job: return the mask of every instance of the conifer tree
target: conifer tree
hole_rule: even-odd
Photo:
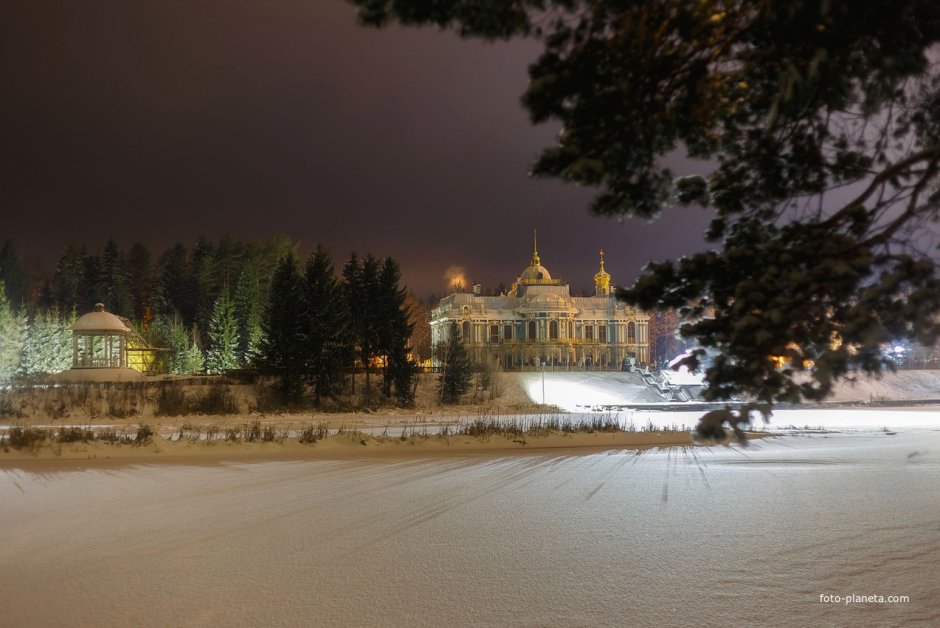
[[[7,301],[18,308],[26,303],[29,296],[29,282],[27,272],[20,262],[11,241],[7,240],[0,249],[0,280],[5,286]]]
[[[257,275],[259,287],[260,299],[263,314],[264,304],[268,303],[270,295],[271,283],[275,269],[284,256],[291,252],[300,260],[299,245],[295,243],[286,235],[280,234],[268,240],[260,240],[249,243],[246,249],[246,256],[253,266]]]
[[[37,310],[32,316],[27,327],[20,370],[25,377],[46,373],[56,373],[72,368],[72,326],[76,318],[74,310],[67,315],[62,316],[56,307],[49,310]]]
[[[68,311],[82,306],[79,295],[85,269],[84,259],[85,255],[85,249],[74,243],[69,243],[57,264],[51,283],[51,290],[53,304],[57,305],[62,311]]]
[[[370,254],[360,264],[354,253],[344,268],[345,290],[350,316],[350,324],[359,361],[365,372],[365,393],[370,394],[370,369],[372,359],[376,356],[379,343],[378,336],[378,311],[375,306],[378,293],[379,262]]]
[[[215,246],[204,237],[199,237],[193,249],[189,267],[190,273],[188,284],[189,291],[193,298],[193,322],[198,326],[201,337],[206,337],[215,300],[218,296],[220,283],[218,278]]]
[[[342,288],[335,277],[331,258],[323,246],[318,246],[315,253],[308,260],[304,274],[305,343],[306,363],[305,367],[308,380],[313,386],[315,403],[319,404],[322,398],[334,394],[346,368],[352,361],[353,355]]]
[[[77,314],[75,309],[70,310],[63,313],[54,307],[52,311],[57,322],[57,330],[53,341],[55,345],[55,352],[52,372],[59,372],[71,368],[73,357],[73,335],[72,328],[77,318]]]
[[[18,313],[7,301],[5,286],[0,281],[0,383],[10,382],[20,370],[21,362],[26,335],[27,323],[26,312]]]
[[[100,279],[103,302],[108,310],[124,317],[134,317],[134,307],[132,295],[129,285],[129,281],[126,258],[113,239],[109,239],[105,247],[100,263]]]
[[[128,315],[138,321],[142,321],[145,328],[148,322],[148,308],[152,308],[153,294],[153,282],[150,251],[143,244],[136,242],[131,247],[126,263],[129,290],[133,307],[133,313]]]
[[[447,342],[442,344],[438,349],[444,353],[441,357],[443,365],[440,381],[440,398],[443,403],[450,404],[458,403],[463,395],[469,390],[472,375],[470,359],[462,338],[459,337],[456,324],[452,322],[449,331]]]
[[[158,343],[169,349],[169,359],[166,368],[174,374],[188,374],[190,343],[189,334],[180,316],[176,314],[171,318],[161,317],[157,318],[154,324],[155,334]]]
[[[417,372],[417,366],[411,358],[409,348],[403,345],[398,345],[391,350],[388,355],[388,370],[394,389],[396,399],[401,406],[411,406],[414,402]]]
[[[195,317],[195,307],[193,293],[189,280],[189,261],[186,247],[179,242],[161,255],[157,263],[154,297],[156,314],[169,321],[177,313],[181,318],[184,326],[191,325]]]
[[[411,398],[412,384],[415,369],[408,356],[409,350],[408,345],[413,327],[410,321],[410,312],[406,304],[407,291],[399,285],[401,275],[398,263],[390,257],[383,260],[376,287],[375,297],[371,305],[375,313],[375,326],[376,354],[384,356],[383,379],[383,393],[387,399],[391,396],[393,383],[399,401],[407,401]]]
[[[208,347],[206,353],[206,371],[213,374],[221,373],[238,367],[237,353],[238,339],[237,322],[235,318],[233,304],[229,296],[229,291],[226,284],[214,304],[208,332]]]
[[[83,312],[89,312],[93,311],[97,303],[102,303],[106,301],[102,278],[102,265],[100,256],[84,253],[82,260],[82,270],[81,277],[78,287],[78,309]]]
[[[45,318],[45,312],[37,311],[28,320],[20,362],[19,371],[26,378],[42,372],[42,347],[47,344]],[[0,338],[0,343],[4,342]]]
[[[361,332],[365,325],[365,311],[366,305],[363,301],[361,283],[362,265],[357,255],[354,251],[342,269],[344,301],[347,313],[347,322],[356,355],[360,356],[360,343],[359,339]],[[352,375],[352,393],[355,394],[355,374]]]
[[[63,370],[58,364],[60,342],[59,341],[61,326],[57,311],[36,311],[29,320],[26,331],[20,367],[20,371],[23,376],[29,377],[43,373],[51,373]]]
[[[245,263],[239,276],[234,299],[234,311],[238,334],[238,342],[236,350],[236,357],[239,367],[245,367],[255,362],[259,355],[263,335],[262,326],[262,305],[258,280],[253,263],[249,260]]]
[[[264,339],[262,345],[262,361],[266,371],[276,376],[278,381],[278,389],[284,401],[292,403],[299,401],[303,391],[303,381],[305,370],[305,355],[304,312],[302,282],[298,267],[298,261],[293,252],[289,252],[280,262],[274,272],[264,326]]]
[[[198,329],[194,324],[191,334],[191,343],[183,357],[181,372],[185,374],[199,374],[205,371],[205,360],[204,355],[199,346],[198,339]]]

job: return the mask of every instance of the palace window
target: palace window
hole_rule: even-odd
[[[593,334],[593,330],[594,332],[593,326],[585,326],[584,329],[584,338],[586,339],[593,340],[594,335]]]
[[[503,330],[503,336],[504,340],[508,340],[512,339],[513,334],[512,333],[512,325],[504,325]]]
[[[549,339],[558,339],[559,332],[558,329],[558,321],[552,320],[549,324]]]
[[[471,326],[470,322],[466,321],[462,325],[462,337],[466,343],[471,341]]]
[[[490,334],[489,341],[492,343],[497,343],[499,340],[499,325],[490,325]]]
[[[537,338],[537,325],[535,321],[530,321],[528,324],[528,339],[533,340]]]
[[[598,326],[598,340],[603,343],[607,342],[607,326]]]
[[[630,321],[627,325],[627,342],[636,342],[636,324]]]

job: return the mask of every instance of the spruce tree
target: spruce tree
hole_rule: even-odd
[[[313,387],[315,403],[319,404],[322,398],[332,395],[341,381],[346,367],[352,362],[353,354],[347,322],[347,313],[343,301],[343,291],[335,276],[331,258],[323,246],[318,246],[315,253],[308,260],[304,274],[305,344],[307,378]]]
[[[187,249],[184,245],[177,243],[162,254],[158,260],[155,278],[154,300],[155,304],[155,314],[170,321],[177,313],[180,317],[184,326],[191,325],[195,317],[195,309],[193,293],[189,280],[189,262]]]
[[[185,374],[191,374],[193,375],[203,373],[205,369],[205,360],[204,355],[199,346],[198,339],[198,329],[194,324],[191,334],[191,343],[184,354],[181,372]]]
[[[28,274],[20,262],[11,241],[7,240],[0,249],[0,280],[5,286],[7,301],[17,307],[22,307],[27,301],[29,294],[29,285]]]
[[[76,310],[72,309],[63,313],[56,308],[53,308],[52,313],[56,322],[56,332],[53,339],[55,347],[52,368],[52,372],[60,372],[71,368],[73,357],[73,335],[72,328],[77,318]]]
[[[70,242],[57,264],[51,283],[51,292],[53,304],[57,305],[61,310],[66,311],[73,309],[81,309],[82,305],[79,298],[80,286],[82,282],[85,268],[84,260],[85,252],[83,248],[76,244]]]
[[[109,239],[105,247],[100,264],[100,277],[103,302],[108,310],[124,317],[134,317],[134,312],[133,296],[129,286],[129,279],[127,271],[127,262],[123,253],[113,239]]]
[[[472,374],[470,359],[463,340],[458,335],[456,323],[451,322],[447,341],[441,348],[443,354],[442,358],[443,366],[440,378],[440,398],[443,403],[449,404],[458,403],[463,395],[469,390]]]
[[[78,308],[83,312],[90,312],[94,310],[97,303],[102,303],[106,301],[102,278],[102,262],[99,256],[85,253],[82,259],[82,272],[78,287]]]
[[[193,322],[198,326],[200,337],[207,337],[209,325],[215,301],[220,291],[220,284],[218,277],[216,259],[216,250],[212,243],[204,237],[199,237],[193,249],[189,268],[190,272],[188,288],[193,297]]]
[[[56,312],[42,311],[36,311],[29,320],[26,331],[20,366],[20,373],[24,376],[29,377],[44,373],[58,372],[57,363],[59,345],[58,341],[60,322]]]
[[[370,254],[363,260],[357,275],[357,283],[351,288],[352,297],[357,303],[358,314],[357,319],[358,325],[353,328],[355,341],[360,362],[365,371],[365,395],[371,395],[370,380],[372,361],[376,356],[380,342],[378,337],[379,329],[379,314],[376,304],[378,298],[379,280],[379,262]]]
[[[153,281],[151,265],[151,256],[147,247],[137,241],[131,246],[126,265],[129,289],[133,306],[133,313],[126,315],[144,323],[145,328],[148,324],[152,312],[147,311],[152,307],[153,293]]]
[[[238,342],[236,350],[236,355],[239,367],[244,367],[254,363],[259,355],[263,335],[262,326],[262,305],[258,280],[253,264],[250,260],[245,263],[239,276],[234,299],[234,311],[238,334]]]
[[[412,384],[415,369],[408,356],[409,352],[408,345],[413,327],[410,321],[410,311],[406,304],[407,291],[399,285],[401,275],[398,263],[390,257],[383,260],[376,287],[375,297],[371,306],[375,312],[375,326],[376,354],[384,356],[383,379],[383,393],[387,399],[391,396],[393,383],[399,400],[408,403],[411,396]]]
[[[354,251],[342,269],[344,302],[346,307],[348,328],[357,355],[359,355],[360,347],[360,334],[365,325],[364,321],[366,304],[363,304],[361,283],[362,265]],[[355,394],[355,374],[352,376],[352,393]]]
[[[209,373],[216,374],[235,369],[238,365],[237,355],[238,333],[233,304],[229,296],[227,284],[215,302],[209,324],[208,339],[208,345],[206,353],[206,368]]]
[[[286,235],[280,234],[268,240],[260,240],[249,243],[246,249],[246,258],[254,268],[258,279],[260,299],[263,314],[264,306],[269,300],[272,280],[275,269],[284,256],[291,252],[300,260],[299,245],[293,242]]]
[[[154,326],[158,343],[169,349],[169,362],[167,366],[168,370],[175,374],[188,374],[190,343],[189,334],[180,316],[176,314],[171,318],[161,317],[157,318]]]
[[[388,355],[388,370],[394,389],[396,399],[401,406],[411,406],[414,402],[416,379],[418,371],[415,363],[410,357],[410,349],[402,344],[391,350]]]
[[[0,383],[5,383],[10,381],[17,375],[20,370],[23,351],[26,338],[27,324],[26,312],[18,313],[7,301],[5,286],[0,281]]]
[[[291,403],[298,402],[303,392],[303,382],[305,370],[305,353],[304,312],[302,282],[298,267],[298,261],[293,252],[289,252],[279,263],[273,275],[269,300],[264,323],[264,337],[261,353],[265,371],[277,377],[277,387],[284,401]]]

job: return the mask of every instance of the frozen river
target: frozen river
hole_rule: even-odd
[[[716,447],[581,455],[526,455],[437,459],[317,461],[192,466],[144,465],[85,468],[60,464],[0,470],[0,626],[334,625],[717,626],[940,624],[940,428],[927,412],[912,428],[913,412],[876,417],[869,428],[831,410],[820,416],[777,417],[774,423],[848,428],[840,433],[793,434],[739,448]],[[859,601],[848,596],[883,596]]]

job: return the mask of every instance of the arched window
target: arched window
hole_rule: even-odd
[[[559,332],[558,327],[558,321],[552,320],[549,324],[549,339],[558,339]]]
[[[462,325],[462,336],[465,342],[471,342],[471,326],[469,321],[465,321]]]
[[[535,321],[529,321],[528,326],[528,339],[533,340],[537,338],[537,325]]]
[[[574,338],[574,325],[573,321],[568,321],[568,329],[567,334],[568,338]]]
[[[627,342],[636,342],[636,326],[634,322],[629,322],[627,325]]]

